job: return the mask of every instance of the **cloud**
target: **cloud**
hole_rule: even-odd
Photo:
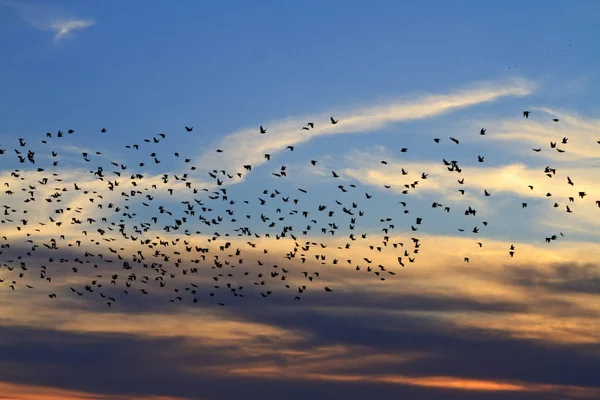
[[[528,382],[475,379],[469,379],[453,376],[424,376],[383,374],[376,376],[368,374],[363,375],[337,374],[325,372],[309,372],[289,370],[282,370],[278,368],[252,368],[246,369],[240,368],[229,372],[235,375],[245,376],[262,377],[266,376],[270,379],[277,379],[286,378],[296,380],[308,380],[335,381],[348,383],[365,382],[375,382],[396,385],[404,385],[431,388],[458,390],[465,392],[491,392],[536,393],[554,395],[566,395],[573,399],[592,399],[600,394],[600,389],[564,385],[534,384]]]
[[[326,244],[326,248],[315,247],[305,252],[308,258],[306,265],[293,261],[282,263],[293,242],[273,239],[256,239],[257,249],[244,247],[245,238],[229,238],[233,248],[242,248],[245,264],[229,270],[235,273],[237,283],[248,287],[244,301],[236,301],[231,297],[221,297],[228,305],[224,312],[248,310],[243,304],[253,307],[267,307],[274,300],[262,299],[252,283],[261,269],[254,260],[260,259],[267,264],[279,264],[288,269],[288,281],[294,288],[302,284],[308,285],[308,294],[303,296],[302,307],[319,307],[325,305],[341,310],[376,310],[380,312],[391,312],[398,307],[404,311],[437,315],[477,315],[484,312],[494,315],[528,316],[532,313],[556,314],[574,321],[588,318],[598,294],[584,289],[583,282],[598,275],[591,264],[581,273],[563,274],[560,282],[551,265],[569,265],[574,260],[591,263],[600,257],[598,250],[590,243],[559,242],[551,246],[518,244],[515,259],[508,257],[509,242],[480,237],[485,247],[477,248],[474,239],[420,234],[423,245],[415,264],[407,263],[407,269],[398,265],[396,252],[387,248],[380,253],[367,250],[369,241],[355,243],[349,250],[341,251],[336,247],[346,242],[346,238],[321,239],[307,237],[307,241],[317,240]],[[3,292],[8,306],[3,308],[4,324],[50,327],[67,331],[125,333],[148,336],[181,335],[208,339],[224,314],[215,310],[209,316],[206,310],[197,313],[195,309],[209,307],[207,292],[211,289],[207,281],[215,273],[204,264],[198,275],[179,276],[169,282],[166,288],[159,290],[157,282],[145,285],[150,293],[147,301],[138,301],[140,283],[134,283],[129,297],[119,295],[113,308],[102,311],[82,311],[105,303],[99,297],[100,292],[109,293],[113,288],[105,278],[95,278],[106,287],[84,296],[85,300],[70,300],[69,286],[83,286],[85,278],[75,282],[69,265],[52,267],[53,283],[44,289],[43,283],[32,281],[37,290],[21,289]],[[262,332],[261,336],[282,337],[297,340],[297,334],[272,330],[264,326],[248,326],[231,321],[232,315],[227,315],[230,321],[217,330],[245,332]],[[168,307],[169,292],[174,288],[182,288],[186,281],[199,284],[197,297],[204,299],[197,305],[192,305],[190,296],[186,293],[184,303]],[[283,289],[283,282],[266,278],[269,289],[283,306],[293,303],[294,289]],[[581,340],[585,336],[595,337],[593,325],[581,324],[569,338],[558,331],[543,339],[555,341]],[[533,276],[547,276],[545,285],[532,286],[531,279],[506,278],[506,269],[513,268],[518,272],[520,266],[526,266]],[[396,277],[383,273],[387,281],[380,281],[373,272],[368,272],[362,258],[366,255],[372,259],[372,266],[383,265],[387,270],[396,272]],[[55,257],[73,259],[79,252],[94,251],[93,248],[71,249],[51,253]],[[321,276],[312,283],[303,278],[301,271],[321,270]],[[180,307],[188,309],[186,323],[176,323],[178,316],[169,314]],[[314,254],[323,254],[328,262],[324,269],[312,260]],[[46,297],[49,290],[61,294],[56,303],[48,302]],[[526,326],[503,325],[499,316],[498,324],[509,331],[518,331]],[[323,285],[329,285],[337,291],[332,297],[321,290]],[[110,266],[104,264],[99,272],[107,278],[112,272]],[[159,323],[171,320],[180,327],[177,332],[170,331],[170,323]],[[150,309],[142,315],[129,315],[141,307]],[[117,294],[123,290],[123,275],[114,290]],[[395,243],[407,239],[391,234],[390,241]],[[27,298],[27,303],[11,302],[16,296]],[[461,258],[468,254],[473,262],[465,265]],[[28,267],[35,270],[39,261],[31,260]],[[340,264],[331,265],[331,259],[341,258]],[[270,248],[269,254],[261,256],[262,248]],[[361,271],[355,271],[355,264],[363,265]],[[247,279],[241,275],[246,271],[252,273]],[[543,321],[546,325],[557,322],[551,319]],[[134,249],[134,242],[122,246]],[[115,273],[119,273],[120,265],[114,265]],[[203,238],[196,238],[192,244],[201,242]],[[345,262],[346,258],[354,260],[350,265]],[[124,323],[112,322],[116,318]],[[376,292],[376,297],[366,298]],[[25,308],[36,312],[24,312]]]
[[[318,137],[354,133],[369,133],[383,128],[394,123],[431,118],[475,105],[494,101],[500,98],[510,96],[526,96],[534,92],[535,86],[533,82],[522,79],[499,83],[485,82],[473,84],[471,87],[448,94],[430,94],[401,100],[373,106],[367,106],[347,111],[334,111],[317,115],[296,117],[281,121],[273,121],[264,123],[268,133],[261,135],[258,131],[258,127],[243,129],[226,136],[216,146],[225,152],[218,154],[210,153],[202,154],[196,164],[216,166],[220,165],[227,169],[240,169],[242,165],[249,164],[256,167],[265,162],[264,154],[268,153],[272,155],[285,150],[286,146],[301,144]],[[315,122],[315,128],[307,131],[300,129],[310,121]],[[340,121],[334,125],[328,121],[331,114]]]
[[[503,96],[523,96],[531,92],[535,85],[527,81],[517,80],[500,84],[482,83],[474,85],[470,88],[447,95],[432,95],[422,96],[416,100],[407,100],[374,107],[367,107],[348,112],[339,112],[340,122],[336,125],[317,126],[314,131],[302,131],[298,129],[300,119],[284,121],[273,133],[270,129],[268,135],[260,135],[254,130],[243,130],[225,138],[221,147],[225,149],[225,160],[230,160],[233,164],[230,154],[235,155],[235,163],[242,164],[248,162],[244,157],[251,157],[253,163],[262,163],[262,153],[267,151],[274,152],[279,151],[286,144],[296,144],[317,136],[371,131],[392,123],[416,119],[428,118],[479,103],[493,101]],[[106,182],[97,181],[88,173],[75,173],[64,167],[58,173],[65,175],[63,183],[68,186],[76,182],[81,186],[93,190],[98,190],[104,197],[104,202],[116,201],[121,191],[117,189],[113,192],[106,191]],[[170,197],[178,200],[189,197],[191,189],[180,183],[179,187],[170,185],[174,190],[172,197],[167,195],[161,180],[161,175],[144,177],[137,188],[133,188],[125,176],[120,188],[127,192],[128,189],[147,190],[153,183],[160,187],[158,191],[147,192],[160,197]],[[84,207],[84,211],[77,216],[81,218],[97,218],[108,213],[95,208],[89,200],[93,196],[75,192],[71,189],[63,195],[71,208]],[[60,232],[66,235],[82,235],[73,229],[81,226],[68,224],[58,228],[47,224],[42,230],[47,236]],[[214,189],[216,185],[212,182],[206,182],[188,178],[186,182],[192,184],[194,188]],[[44,204],[32,211],[31,216],[48,215],[52,204]],[[23,171],[22,176],[26,179],[17,183],[35,185],[37,174]],[[16,201],[24,201],[25,192],[20,196],[12,196],[5,202],[14,207]],[[215,165],[208,163],[213,154],[201,156],[199,165]],[[70,146],[63,150],[70,152],[79,152],[85,149]],[[243,181],[244,176],[240,179],[225,180],[224,184]],[[48,186],[44,196],[52,194]],[[72,218],[66,215],[62,219]]]
[[[187,398],[235,398],[251,391],[256,397],[307,398],[337,393],[348,399],[374,397],[447,398],[452,399],[485,398],[597,398],[599,394],[593,368],[598,362],[598,292],[593,285],[600,275],[600,251],[594,243],[560,239],[550,245],[518,243],[515,258],[507,256],[511,241],[494,239],[493,229],[476,237],[457,237],[419,233],[422,245],[416,261],[403,268],[397,262],[398,253],[410,249],[411,232],[391,231],[390,243],[404,242],[401,249],[384,248],[381,253],[367,248],[381,239],[381,232],[371,226],[368,239],[355,241],[350,249],[337,249],[350,241],[345,232],[338,237],[299,235],[297,240],[238,237],[224,237],[212,242],[207,264],[201,262],[199,275],[185,277],[166,260],[162,265],[177,275],[159,292],[153,271],[134,264],[136,273],[150,275],[151,293],[144,301],[138,293],[120,297],[109,310],[99,297],[101,291],[123,291],[122,277],[113,289],[107,281],[110,274],[123,266],[102,264],[98,279],[106,286],[80,298],[70,299],[69,285],[83,285],[94,269],[84,263],[81,275],[73,277],[69,263],[52,268],[53,283],[40,282],[33,272],[36,290],[21,289],[27,274],[14,292],[2,285],[0,333],[4,356],[0,371],[5,381],[60,387],[95,393],[148,396],[152,393]],[[457,183],[441,163],[425,160],[405,162],[388,157],[388,166],[374,165],[382,153],[349,153],[347,175],[375,188],[391,179],[398,183],[418,179],[421,172],[431,173],[414,194],[441,191],[440,202],[464,200],[451,197]],[[547,190],[564,197],[569,194],[565,179],[550,180],[526,162],[464,168],[468,193],[492,190],[492,200],[503,194],[531,199]],[[409,118],[423,118],[438,114],[426,111],[403,116],[399,105],[393,112],[371,109],[377,118],[349,112],[340,132],[322,133],[326,135],[372,129]],[[238,303],[227,291],[226,306],[213,308],[211,277],[218,273],[234,273],[229,282],[244,284],[249,296]],[[210,268],[212,255],[228,256],[217,249],[224,240],[243,250],[244,264]],[[290,291],[280,281],[266,277],[264,287],[255,284],[257,272],[274,271],[273,264],[289,268]],[[107,183],[91,180],[90,176],[61,170],[69,187],[75,181],[88,190],[103,189]],[[572,166],[560,170],[595,195],[594,176]],[[199,303],[193,303],[187,292],[184,301],[171,306],[166,301],[190,282],[198,282]],[[87,242],[80,248],[67,248],[61,240],[61,249],[50,254],[73,261],[85,251],[97,253],[99,248]],[[307,263],[282,258],[294,248],[306,242],[323,243],[302,251]],[[119,241],[125,260],[139,248],[153,262],[148,249],[138,243]],[[37,271],[50,252],[40,248],[28,262],[29,271]],[[65,193],[65,206],[91,206],[83,194]],[[169,242],[183,235],[154,230],[145,233],[147,238],[158,236]],[[190,245],[206,245],[212,235],[189,236]],[[299,303],[292,299],[300,283],[309,287]],[[310,283],[300,272],[320,270],[322,275]],[[34,183],[34,174],[25,174],[26,182],[10,178],[11,185]],[[434,108],[439,114],[453,109],[440,100]],[[2,278],[10,279],[20,272],[1,269]],[[258,293],[268,286],[273,298],[263,299]],[[56,301],[47,300],[48,290],[61,293]],[[329,171],[320,165],[316,175],[329,176]],[[182,253],[183,264],[198,255]],[[368,272],[364,256],[371,258],[373,270]],[[367,212],[389,211],[382,207],[368,207]],[[182,245],[172,245],[162,251],[182,250]],[[323,292],[324,284],[335,288],[332,294]],[[410,170],[409,176],[401,176],[401,166]],[[385,267],[386,272],[376,276],[379,264]],[[532,182],[537,189],[532,193],[525,185]],[[144,184],[161,181],[158,174]],[[324,267],[314,255],[325,256]],[[465,104],[465,100],[446,101],[450,104]],[[231,149],[247,139],[243,134]],[[470,255],[472,263],[462,263],[465,255]],[[259,258],[266,265],[260,269],[256,262]],[[12,248],[19,255],[25,248]]]
[[[70,33],[77,30],[81,30],[93,26],[96,22],[90,18],[79,18],[74,16],[70,13],[48,5],[44,3],[18,2],[9,0],[1,0],[0,5],[6,6],[15,8],[32,27],[39,30],[49,30],[55,32],[54,41],[59,41],[69,37]]]
[[[465,137],[464,140],[479,143],[483,140],[489,140],[504,144],[506,149],[510,148],[510,152],[529,156],[530,160],[550,161],[564,165],[576,163],[581,166],[594,166],[600,159],[600,144],[596,143],[600,138],[600,120],[575,114],[571,111],[559,110],[548,107],[531,107],[532,113],[528,119],[523,118],[505,119],[491,119],[481,122],[476,127],[473,123],[469,123],[473,129],[478,128],[482,124],[488,127],[488,134],[483,138],[473,137]],[[559,149],[566,150],[562,153],[550,147],[550,142],[556,142]],[[568,144],[562,144],[561,142],[563,137],[568,137]],[[534,153],[531,148],[542,148],[540,152]],[[555,123],[552,118],[556,118],[560,121]]]
[[[157,308],[140,315],[146,304],[138,303],[126,312],[123,297],[111,309],[95,307],[97,300],[85,294],[86,301],[64,304],[33,296],[41,292],[1,291],[1,350],[4,355],[0,368],[4,381],[50,386],[95,393],[118,394],[132,398],[154,394],[195,398],[233,398],[245,391],[279,393],[309,392],[321,396],[330,391],[349,390],[348,398],[357,398],[366,390],[380,399],[390,385],[402,393],[420,390],[413,398],[430,398],[442,390],[443,398],[466,399],[468,394],[486,392],[486,397],[508,392],[505,399],[517,394],[523,398],[594,398],[599,395],[592,366],[599,362],[593,350],[599,339],[600,325],[597,316],[598,294],[583,282],[600,276],[598,247],[591,243],[559,242],[554,246],[518,244],[515,259],[507,257],[508,242],[482,237],[485,246],[479,250],[469,238],[421,235],[422,248],[416,263],[403,268],[393,266],[397,255],[392,249],[368,253],[374,265],[381,264],[398,273],[382,282],[360,262],[370,241],[359,242],[347,251],[336,250],[347,238],[305,237],[307,241],[323,242],[328,247],[306,251],[309,261],[301,266],[292,261],[280,263],[291,241],[257,238],[257,255],[268,246],[270,253],[261,257],[269,266],[275,262],[290,269],[290,280],[301,280],[300,270],[314,271],[320,264],[310,260],[315,253],[356,260],[364,269],[355,272],[354,265],[328,265],[322,269],[322,280],[309,284],[308,295],[292,306],[274,280],[267,283],[276,298],[267,300],[250,294],[244,301],[217,308],[207,304],[181,303],[166,310]],[[56,257],[74,258],[77,249],[64,249]],[[318,286],[334,282],[334,294],[325,294]],[[460,256],[471,251],[474,262],[465,266]],[[228,238],[234,247],[242,247],[246,238]],[[150,302],[159,303],[167,299],[153,294]],[[260,269],[238,265],[231,271]],[[402,235],[389,235],[392,242],[403,241]],[[59,279],[45,290],[58,290]],[[169,365],[170,369],[156,369],[153,365]],[[244,259],[253,259],[244,246]],[[135,367],[134,360],[143,360],[143,366]],[[212,273],[208,268],[201,268],[203,274]],[[183,286],[174,282],[167,289]],[[576,258],[588,264],[573,264]],[[111,369],[109,377],[100,374]],[[199,293],[207,297],[202,285]]]
[[[28,329],[17,327],[0,329],[4,357],[0,367],[4,380],[74,389],[82,391],[135,396],[157,394],[194,398],[200,393],[205,398],[231,398],[254,386],[254,392],[288,390],[291,396],[300,387],[320,395],[338,388],[340,382],[358,392],[367,384],[372,394],[385,393],[387,385],[394,385],[396,391],[408,392],[406,386],[420,388],[431,396],[437,390],[449,390],[447,398],[466,399],[466,392],[498,394],[507,391],[521,394],[540,393],[542,397],[562,394],[571,398],[594,398],[598,393],[592,366],[598,362],[591,343],[575,346],[565,343],[559,346],[523,338],[512,338],[484,328],[466,328],[447,320],[402,312],[403,301],[395,301],[395,310],[353,309],[356,300],[345,307],[329,307],[324,296],[321,307],[288,308],[277,305],[234,309],[221,317],[223,324],[203,319],[201,313],[187,321],[188,313],[173,314],[173,320],[162,321],[159,315],[139,328],[142,337],[133,332],[118,334],[118,327],[141,323],[118,314],[98,322],[100,329],[55,332],[51,327]],[[263,332],[245,328],[244,323],[226,324],[236,314],[238,320],[246,319],[249,327],[259,322],[274,332],[275,336],[265,336]],[[201,326],[209,334],[191,339],[189,329],[179,330],[179,323]],[[143,328],[153,324],[162,326],[170,334],[159,337],[142,334]],[[170,365],[169,369],[157,369],[155,365]],[[136,367],[135,360],[144,360],[143,364]],[[108,369],[111,376],[101,375]],[[301,333],[287,336],[289,331]],[[470,318],[480,318],[475,312]],[[93,313],[86,318],[93,321]]]
[[[342,174],[342,178],[350,178],[384,193],[397,194],[408,191],[401,199],[409,202],[413,199],[435,201],[448,206],[472,206],[489,218],[510,213],[521,215],[520,221],[530,221],[529,229],[545,230],[559,228],[565,233],[569,232],[593,237],[597,235],[600,219],[588,217],[600,212],[596,203],[600,198],[600,183],[592,169],[580,164],[570,163],[559,166],[552,162],[557,172],[550,177],[543,171],[547,165],[522,161],[508,163],[492,162],[479,163],[471,161],[460,162],[462,173],[450,172],[441,160],[407,161],[394,157],[381,149],[377,151],[356,150],[348,153],[342,160],[328,166]],[[480,146],[472,151],[476,154],[490,154],[496,141],[490,141],[488,151]],[[471,143],[461,144],[463,151],[471,151]],[[404,187],[418,181],[416,188]],[[585,192],[587,197],[579,198],[579,192]],[[427,179],[422,179],[421,173],[428,173]],[[573,213],[565,213],[567,204]],[[574,185],[568,185],[567,176],[571,179]],[[521,208],[522,203],[528,203],[526,210]],[[379,160],[386,160],[387,165],[381,164]],[[462,179],[464,183],[459,185],[457,179]],[[489,197],[484,195],[484,191],[491,193]],[[547,218],[548,213],[552,213],[553,217]],[[458,190],[465,190],[462,196]],[[326,179],[333,180],[330,174]]]
[[[595,208],[594,200],[600,197],[600,186],[596,181],[594,172],[586,168],[576,168],[570,167],[559,169],[553,178],[546,177],[543,167],[531,167],[521,163],[517,163],[492,166],[462,165],[462,173],[449,172],[442,161],[420,162],[410,162],[366,152],[355,151],[346,157],[354,167],[345,169],[344,173],[366,185],[384,190],[384,185],[391,185],[390,190],[400,193],[406,189],[404,185],[419,180],[419,186],[414,190],[415,194],[425,191],[435,191],[446,197],[457,193],[458,189],[464,189],[466,194],[475,189],[478,195],[482,195],[485,188],[491,193],[517,195],[525,201],[531,198],[542,198],[550,191],[552,198],[562,203],[567,202],[569,197],[577,197],[579,190],[586,192]],[[385,157],[388,164],[382,165],[373,160]],[[567,175],[578,185],[568,186]],[[464,179],[464,186],[458,186],[457,179]],[[428,174],[427,179],[420,178],[423,172]],[[409,171],[407,175],[402,174],[402,169]],[[530,184],[534,189],[529,188]]]
[[[146,396],[140,397],[136,396],[132,397],[129,396],[125,397],[118,395],[103,395],[103,394],[69,390],[57,389],[50,386],[46,386],[19,384],[0,382],[0,399],[11,400],[187,400],[183,398],[160,396]]]
[[[50,26],[56,33],[54,39],[56,41],[63,39],[68,37],[69,33],[75,30],[80,30],[91,26],[95,24],[94,20],[87,19],[89,20],[67,20],[51,21]]]

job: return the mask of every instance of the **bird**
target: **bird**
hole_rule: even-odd
[[[68,156],[60,149],[67,149],[76,130],[70,129],[53,134],[42,132],[45,148],[30,136],[14,139],[15,160],[22,168],[7,171],[3,184],[6,204],[0,208],[4,235],[0,239],[3,274],[16,273],[6,284],[11,291],[42,289],[49,299],[65,295],[101,300],[106,312],[113,312],[131,297],[142,296],[170,303],[174,307],[180,303],[209,301],[218,307],[253,295],[264,301],[278,301],[287,295],[295,300],[311,295],[319,280],[327,274],[326,292],[334,292],[335,269],[328,267],[348,264],[357,273],[383,280],[392,280],[400,271],[376,258],[398,250],[398,267],[419,266],[421,243],[428,241],[426,229],[456,210],[441,197],[434,200],[430,212],[443,212],[443,216],[418,215],[411,223],[401,219],[419,212],[420,191],[446,185],[464,195],[470,183],[489,186],[483,190],[486,202],[493,204],[493,175],[485,176],[481,182],[450,178],[418,171],[386,157],[363,158],[374,190],[360,190],[364,178],[351,169],[310,168],[317,176],[329,170],[337,180],[333,188],[329,179],[322,181],[323,187],[301,188],[291,162],[302,155],[302,151],[291,155],[283,150],[294,151],[294,142],[282,137],[268,144],[273,153],[264,153],[264,161],[281,159],[283,164],[268,172],[268,179],[260,180],[254,152],[249,148],[237,154],[233,146],[217,160],[227,162],[193,166],[185,147],[176,148],[163,146],[167,141],[164,133],[146,137],[142,143],[126,145],[129,150],[137,150],[133,168],[117,158],[117,152],[97,151],[90,142],[76,154],[75,162],[84,161],[91,180],[74,179],[51,164]],[[590,199],[592,193],[584,180],[578,180],[577,196],[566,192],[566,213],[581,214],[580,202],[600,207],[600,200]],[[28,247],[19,247],[18,260],[5,260],[3,253],[11,237],[21,234]],[[64,263],[68,274],[77,274],[72,288],[56,286],[55,263]],[[455,218],[477,218],[485,212],[475,210],[470,195],[459,198],[466,205]],[[461,234],[485,234],[489,223],[478,219],[471,227],[457,228]],[[449,172],[458,173],[477,168],[472,165],[464,167],[447,155],[442,161]],[[389,193],[405,196],[397,203],[402,212],[385,215]],[[229,189],[231,184],[253,169],[252,183],[240,190]],[[143,171],[144,166],[162,167],[166,160],[182,166],[174,172]],[[49,262],[35,260],[35,271],[27,262],[33,251],[48,251]],[[506,206],[524,209],[523,217],[537,204],[520,200]],[[288,240],[291,245],[280,254],[271,246],[269,240]],[[527,197],[555,197],[564,193],[535,192],[533,183]],[[476,256],[461,251],[451,257],[476,264]],[[556,186],[574,186],[573,171],[564,180],[555,182]],[[554,141],[549,145],[561,153],[570,145],[564,136],[559,149]],[[561,233],[544,235],[547,243],[565,236]],[[562,211],[562,204],[553,201],[553,206],[543,212]],[[548,165],[543,172],[551,178],[559,173]],[[3,143],[0,156],[5,157],[13,152]],[[362,245],[374,256],[353,251]],[[399,238],[398,228],[410,234],[405,240]],[[48,240],[37,234],[58,231]],[[120,297],[109,292],[106,287],[119,288]],[[31,282],[32,269],[37,274],[40,284]],[[512,244],[507,257],[514,258],[516,245]],[[316,124],[310,122],[300,130],[312,130]],[[320,238],[325,237],[340,237],[339,243]],[[206,277],[212,286],[198,287]],[[73,202],[70,196],[81,196],[82,200]],[[208,151],[225,152],[206,145]],[[300,273],[299,265],[305,265],[306,273]],[[478,163],[484,162],[484,156],[477,155]],[[375,190],[388,190],[380,197]],[[409,152],[407,147],[399,147],[401,153]],[[328,187],[337,191],[326,196]],[[480,135],[486,135],[486,128],[480,128]],[[311,159],[311,166],[317,166],[317,159]],[[87,271],[94,271],[95,276],[86,276]],[[482,249],[484,241],[474,242]],[[262,124],[259,132],[267,133]],[[419,152],[411,146],[411,154]],[[187,133],[194,128],[185,126]]]

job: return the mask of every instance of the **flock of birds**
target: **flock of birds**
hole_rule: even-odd
[[[382,236],[368,243],[371,252],[393,251],[397,257],[397,265],[377,265],[369,255],[356,260],[342,256],[357,240],[368,241],[367,233],[356,233],[359,220],[366,215],[357,197],[320,205],[315,209],[302,208],[309,191],[297,187],[296,196],[276,189],[265,189],[257,198],[231,199],[225,184],[251,170],[253,165],[242,165],[239,171],[215,170],[207,172],[218,190],[195,187],[189,174],[197,169],[190,158],[184,158],[176,151],[174,157],[184,162],[190,172],[162,176],[160,183],[145,184],[144,175],[119,162],[111,161],[111,172],[98,165],[88,172],[109,192],[87,189],[84,183],[65,184],[59,174],[50,171],[59,165],[57,149],[50,152],[51,167],[43,168],[36,152],[23,138],[18,138],[19,145],[14,149],[18,163],[36,165],[29,170],[10,170],[10,182],[4,182],[4,201],[23,193],[22,204],[2,204],[0,220],[2,225],[0,275],[7,289],[14,291],[43,287],[51,300],[70,292],[75,296],[99,296],[108,307],[127,296],[146,295],[161,290],[172,303],[186,301],[197,302],[205,296],[220,305],[232,298],[243,298],[247,292],[241,279],[251,280],[262,297],[272,296],[277,282],[297,300],[328,271],[326,265],[347,264],[348,268],[371,273],[381,280],[397,274],[394,269],[416,261],[421,245],[417,232],[424,218],[418,216],[410,227],[411,237],[404,242],[390,242],[390,236],[396,227],[392,218],[380,218]],[[273,264],[267,248],[257,249],[256,238],[272,238],[270,233],[257,234],[243,224],[230,231],[210,233],[203,246],[194,244],[202,232],[185,229],[185,225],[195,220],[213,229],[226,222],[238,224],[239,204],[252,204],[261,210],[260,215],[242,214],[241,220],[258,220],[273,232],[275,240],[291,239],[294,245],[279,263]],[[301,241],[298,237],[311,235],[313,226],[323,235],[336,235],[341,225],[332,218],[340,213],[346,218],[350,232],[346,244],[333,250],[344,260],[332,259],[321,253],[328,245],[323,241]],[[83,267],[96,272],[80,287],[72,286],[63,293],[52,289],[53,276],[58,270],[57,264],[81,277]],[[74,191],[88,196],[89,206],[105,216],[85,218],[85,207],[64,207],[60,205],[64,192]],[[156,194],[170,195],[183,186],[188,190],[190,200],[181,201],[182,211],[152,204]],[[40,221],[30,221],[28,213],[36,202],[50,203],[55,209]],[[78,231],[36,242],[33,238],[43,238],[43,228],[50,225],[60,228],[68,224]],[[460,178],[462,168],[457,161],[442,159],[448,171],[457,174],[458,191],[464,195],[465,178]],[[166,135],[161,133],[143,143],[124,146],[131,151],[144,151],[166,139]],[[47,133],[41,144],[55,143],[60,151],[60,139],[76,134],[71,130]],[[133,205],[135,198],[140,198],[140,207],[157,210],[158,214],[140,222]],[[210,269],[210,286],[189,281],[201,268]],[[159,225],[159,220],[166,223],[159,229],[176,238],[148,237],[147,233]],[[231,235],[248,238],[246,251],[232,246]],[[15,255],[11,253],[11,241],[25,234],[26,251],[17,246]],[[550,149],[563,153],[569,144],[565,136],[560,142],[550,142]],[[158,150],[148,150],[148,163],[160,164]],[[142,249],[129,254],[119,243],[140,244]],[[403,195],[418,188],[419,179],[403,185]],[[256,273],[243,270],[250,263],[242,257],[250,251]],[[343,194],[358,190],[356,184],[336,186]],[[116,204],[103,199],[116,192],[120,192],[122,203]],[[82,153],[83,162],[90,163],[102,152]],[[304,219],[299,231],[288,222],[292,217]],[[66,248],[73,257],[59,257],[51,253]],[[279,178],[287,177],[287,170],[285,164],[274,175]],[[431,206],[451,213],[451,208],[434,201]],[[551,179],[556,173],[556,169],[548,166],[543,172]],[[586,198],[586,191],[579,191],[569,201]],[[478,211],[469,205],[463,215],[475,216]],[[34,261],[38,248],[49,253]],[[0,147],[0,160],[7,160],[7,150]],[[408,201],[400,201],[404,213],[408,214]],[[359,196],[365,202],[372,198],[372,194],[365,193]],[[544,238],[547,243],[558,239],[560,234]],[[261,125],[257,134],[268,135],[267,129]],[[515,244],[507,250],[510,257],[515,256]],[[315,129],[315,123],[309,122],[302,130]],[[82,243],[81,237],[87,237],[94,248]],[[329,286],[320,285],[320,291],[333,292]],[[40,189],[51,193],[41,200]],[[223,205],[227,208],[223,214],[214,211]],[[523,117],[528,119],[532,112],[524,110]],[[340,178],[340,174],[331,170],[332,178]],[[576,186],[571,178],[567,177],[567,185]],[[339,121],[331,117],[328,123],[336,125]],[[450,136],[450,141],[458,145],[460,140]],[[317,166],[318,160],[310,160],[310,166]],[[421,180],[427,179],[429,174],[422,172]],[[193,127],[185,126],[186,132],[193,132]],[[38,284],[31,282],[30,277],[38,279]],[[263,154],[268,162],[272,154]],[[480,228],[476,226],[471,232],[478,233]],[[434,143],[441,143],[441,138],[434,138]],[[478,134],[487,135],[483,127]],[[564,210],[572,213],[568,203]],[[84,255],[75,256],[79,248]],[[477,155],[482,164],[485,156]],[[34,174],[35,182],[27,179]],[[291,144],[286,150],[295,151]],[[48,191],[46,185],[55,185]],[[103,127],[99,132],[108,134]],[[171,183],[183,183],[177,187]]]

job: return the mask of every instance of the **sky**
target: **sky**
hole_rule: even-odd
[[[0,145],[1,221],[0,256],[0,399],[204,400],[241,398],[287,399],[600,399],[597,366],[600,362],[600,181],[596,171],[600,161],[599,50],[600,3],[592,1],[297,1],[148,1],[0,1]],[[449,171],[443,160],[456,162],[462,172]],[[35,165],[27,160],[27,150],[34,151]]]

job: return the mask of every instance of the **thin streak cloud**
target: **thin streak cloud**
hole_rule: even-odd
[[[35,29],[43,31],[54,31],[54,36],[53,40],[57,42],[69,37],[72,32],[90,27],[96,24],[94,19],[76,17],[69,12],[52,7],[47,4],[43,3],[19,2],[7,0],[0,0],[0,6],[10,7],[17,10],[23,19]]]
[[[56,33],[53,40],[57,41],[63,39],[69,36],[70,32],[77,30],[81,30],[90,27],[96,23],[92,20],[82,20],[77,19],[73,20],[67,20],[51,21],[50,26]]]
[[[341,111],[265,123],[267,134],[258,135],[258,128],[246,128],[224,137],[216,147],[223,150],[222,156],[211,153],[201,155],[198,164],[211,165],[222,165],[223,167],[240,168],[242,164],[250,164],[255,167],[265,162],[264,154],[268,153],[272,155],[285,150],[287,146],[301,144],[321,136],[355,133],[370,133],[395,123],[431,118],[476,105],[495,101],[503,97],[531,95],[537,86],[534,82],[523,79],[516,79],[506,82],[483,82],[472,84],[470,87],[447,94],[422,95],[417,97],[375,106],[367,106],[353,110]],[[315,129],[302,130],[298,127],[305,125],[309,121],[315,122]],[[340,121],[334,125],[328,122],[331,115]]]

